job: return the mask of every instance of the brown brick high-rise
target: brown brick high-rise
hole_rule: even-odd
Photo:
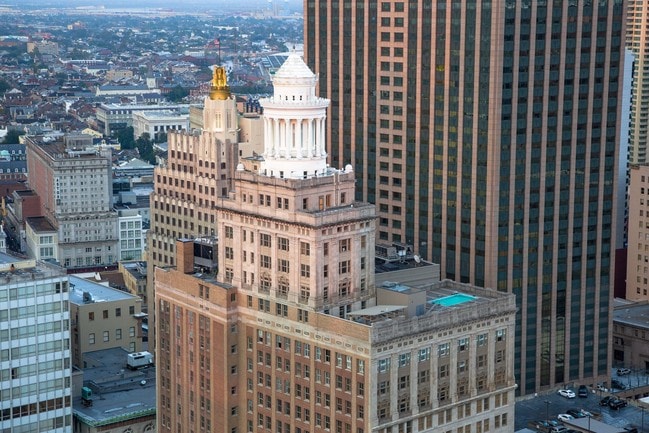
[[[377,205],[377,243],[401,242],[413,246],[416,253],[441,266],[442,277],[516,294],[518,304],[516,362],[520,394],[527,394],[576,381],[593,384],[607,379],[610,372],[609,306],[612,298],[613,239],[617,144],[619,130],[625,10],[623,1],[458,0],[362,1],[305,0],[305,59],[319,77],[319,92],[330,100],[327,135],[332,167],[349,161],[354,167],[357,183],[357,199]]]

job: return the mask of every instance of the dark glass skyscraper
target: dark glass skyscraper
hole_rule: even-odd
[[[605,379],[609,370],[609,307],[612,291],[612,229],[621,90],[624,13],[622,0],[427,0],[395,1],[305,0],[305,57],[310,67],[319,73],[319,93],[331,100],[328,132],[331,166],[339,167],[350,161],[356,169],[358,199],[375,203],[379,214],[377,243],[399,242],[413,245],[416,253],[441,264],[443,277],[516,293],[519,308],[516,351],[519,393],[526,394],[568,382],[592,383]]]

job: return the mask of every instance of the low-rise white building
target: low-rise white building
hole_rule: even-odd
[[[138,104],[108,104],[102,103],[97,107],[96,114],[98,127],[101,132],[107,135],[111,135],[116,131],[133,125],[132,116],[133,112],[138,111],[150,111],[169,110],[184,113],[189,113],[189,104],[183,104],[154,105]]]
[[[42,217],[30,217],[26,219],[26,251],[29,257],[39,260],[51,260],[58,261],[58,231],[46,218]]]
[[[135,111],[132,115],[132,119],[135,139],[141,137],[144,133],[148,133],[151,139],[159,138],[162,134],[166,134],[170,130],[180,130],[187,129],[189,125],[189,114],[180,113],[169,110],[161,110],[159,111]]]
[[[144,241],[145,236],[143,231],[142,218],[137,209],[118,209],[119,231],[119,261],[141,260],[143,254],[145,242]]]

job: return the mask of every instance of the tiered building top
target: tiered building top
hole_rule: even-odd
[[[325,139],[325,127],[326,111],[330,100],[316,96],[315,89],[318,77],[308,67],[294,50],[273,77],[274,92],[273,96],[259,100],[264,109],[265,135],[264,161],[261,165],[260,174],[273,177],[286,178],[306,178],[327,175]]]

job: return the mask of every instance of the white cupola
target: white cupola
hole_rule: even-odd
[[[264,109],[264,160],[261,165],[260,174],[276,177],[304,178],[323,175],[327,172],[325,140],[325,129],[326,111],[330,100],[316,96],[315,91],[318,78],[304,62],[300,55],[293,50],[272,78],[274,93],[272,97],[260,99],[260,103]]]

